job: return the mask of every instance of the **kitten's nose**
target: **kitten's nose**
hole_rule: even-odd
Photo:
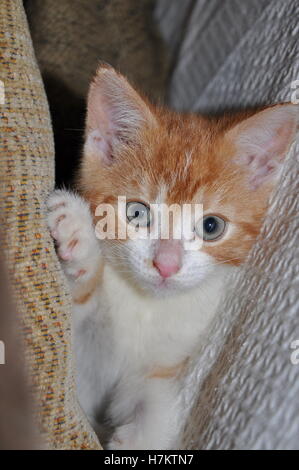
[[[181,267],[183,248],[180,240],[160,240],[156,254],[153,260],[153,264],[163,278],[167,278],[177,273]]]

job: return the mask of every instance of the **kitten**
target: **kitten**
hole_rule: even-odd
[[[180,381],[190,357],[204,339],[225,290],[228,275],[244,261],[261,227],[271,191],[280,173],[284,159],[296,134],[298,114],[296,105],[285,104],[212,118],[191,114],[180,114],[150,105],[132,88],[125,78],[108,66],[100,66],[89,90],[85,145],[78,185],[81,196],[62,190],[55,191],[48,200],[48,221],[73,298],[74,348],[77,357],[79,401],[96,430],[100,427],[99,417],[103,411],[114,430],[107,447],[111,449],[170,449],[175,443]],[[157,221],[149,208],[150,204],[203,204],[203,217],[190,227],[191,238],[203,240],[201,248],[187,250],[188,238],[174,236],[177,218],[173,213],[173,227],[168,240],[160,238],[164,220]],[[118,196],[126,196],[127,225],[136,222],[137,238],[98,240],[95,231],[95,209],[102,203],[110,204],[117,211]],[[158,239],[138,238],[138,230],[145,227],[149,233],[155,225],[160,235]],[[111,214],[105,221],[113,223]]]

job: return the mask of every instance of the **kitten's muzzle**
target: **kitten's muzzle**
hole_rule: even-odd
[[[181,240],[170,240],[159,240],[157,250],[155,256],[153,260],[153,264],[159,273],[163,278],[168,278],[172,276],[178,272],[182,264],[183,248]]]

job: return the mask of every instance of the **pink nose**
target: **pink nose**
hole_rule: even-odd
[[[181,267],[182,255],[182,248],[180,240],[160,240],[159,243],[158,249],[154,258],[153,264],[163,278],[167,278],[177,273]]]

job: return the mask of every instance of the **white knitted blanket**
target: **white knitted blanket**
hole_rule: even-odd
[[[283,176],[275,194],[260,237],[240,275],[232,281],[232,288],[224,302],[207,344],[198,356],[195,368],[189,378],[184,396],[186,415],[183,422],[187,422],[180,443],[183,448],[196,449],[299,449],[299,366],[291,363],[292,343],[299,339],[299,238],[298,221],[299,141],[290,152]],[[161,31],[170,47],[172,62],[172,70],[169,103],[178,110],[210,111],[290,100],[295,94],[291,83],[299,79],[299,2],[294,0],[160,0],[155,13]]]

